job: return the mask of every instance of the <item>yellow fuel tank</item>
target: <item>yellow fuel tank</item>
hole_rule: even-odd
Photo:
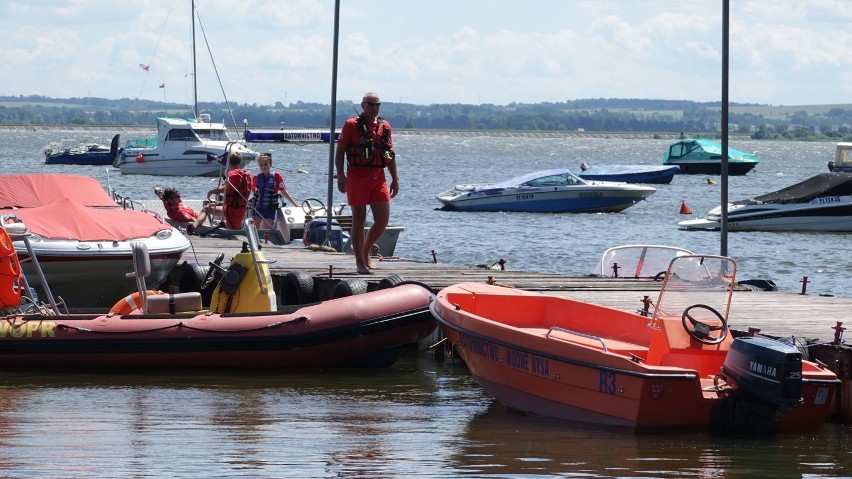
[[[251,251],[243,251],[235,255],[227,272],[214,290],[211,300],[210,310],[219,313],[268,312],[275,311],[277,306],[277,299],[272,284],[272,280],[266,260],[262,252],[256,251],[253,259]]]

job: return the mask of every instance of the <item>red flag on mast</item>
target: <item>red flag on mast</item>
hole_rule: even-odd
[[[150,65],[143,64],[139,64],[139,67],[145,71],[148,71],[150,67]]]

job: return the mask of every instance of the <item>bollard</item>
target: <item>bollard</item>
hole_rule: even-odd
[[[842,327],[842,322],[838,321],[835,327],[831,328],[835,330],[834,337],[832,344],[839,345],[843,342],[842,338],[843,332],[847,329],[844,327]]]
[[[808,293],[806,293],[808,281],[808,276],[803,276],[803,278],[800,282],[802,283],[802,286],[801,295],[805,295]]]
[[[618,272],[619,268],[618,263],[613,263],[612,267],[613,273],[612,277],[614,278],[618,278]]]
[[[432,250],[431,252],[433,260],[433,263],[437,263],[437,255],[435,250]]]
[[[643,306],[642,314],[645,316],[649,316],[649,309],[652,302],[652,301],[648,295],[645,295],[642,300]]]
[[[329,265],[328,268],[328,277],[329,279],[333,279],[333,271],[334,267],[333,265]]]
[[[487,284],[492,285],[496,284],[493,276],[488,276],[487,279]]]

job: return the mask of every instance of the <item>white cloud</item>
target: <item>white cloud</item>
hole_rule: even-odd
[[[367,0],[348,0],[341,5],[338,98],[356,100],[368,89],[408,103],[496,103],[553,101],[597,97],[667,98],[707,101],[720,100],[722,40],[721,4],[716,0],[534,0],[525,3],[472,1],[386,2],[380,6]],[[0,3],[0,62],[0,94],[15,95],[134,97],[161,99],[157,85],[166,82],[170,100],[181,101],[188,91],[190,64],[188,0],[41,0],[7,0]],[[195,0],[222,81],[231,101],[268,104],[283,100],[329,102],[331,85],[334,4],[331,0]],[[731,100],[777,104],[849,103],[849,88],[842,80],[852,72],[852,36],[847,32],[852,13],[852,3],[844,0],[776,1],[751,0],[731,2]],[[204,100],[223,100],[198,28],[199,95]],[[138,68],[139,62],[152,64],[147,74]]]

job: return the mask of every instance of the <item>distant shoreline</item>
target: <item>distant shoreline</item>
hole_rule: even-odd
[[[394,128],[394,135],[436,135],[466,137],[506,137],[529,138],[559,138],[563,137],[586,138],[648,139],[676,139],[680,137],[680,133],[660,132],[601,132],[505,130],[462,130],[440,129],[412,129]],[[0,131],[56,131],[101,132],[111,135],[115,134],[136,133],[153,134],[156,129],[135,125],[23,125],[5,124],[0,126]],[[728,138],[741,141],[752,139],[749,135],[731,133]],[[254,127],[258,129],[276,129],[276,127]],[[316,130],[319,128],[304,128],[310,130]]]

